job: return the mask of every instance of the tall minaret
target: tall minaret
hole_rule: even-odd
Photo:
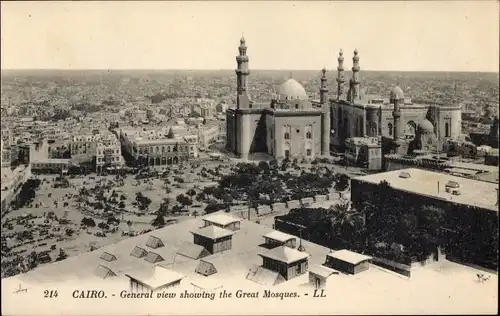
[[[358,50],[356,48],[354,51],[352,73],[352,100],[358,99],[360,95],[360,87],[359,89],[360,84],[359,73],[360,69],[359,62]]]
[[[321,152],[322,156],[329,156],[330,152],[330,133],[331,127],[330,106],[328,103],[328,89],[327,84],[326,69],[323,67],[322,72],[320,92],[320,102],[323,108],[322,119],[322,132],[321,139],[322,143]]]
[[[237,108],[247,108],[249,105],[249,99],[247,94],[248,84],[248,76],[250,73],[248,66],[249,59],[246,54],[247,50],[246,42],[243,36],[240,41],[239,54],[236,58],[238,68],[235,70],[237,77]]]
[[[327,98],[328,90],[327,83],[326,70],[324,67],[322,70],[321,84],[320,91],[320,102],[323,106],[326,102],[327,104]]]
[[[338,60],[338,65],[337,69],[338,73],[336,81],[337,81],[337,100],[339,100],[343,97],[344,89],[344,68],[343,64],[344,60],[343,53],[342,49],[340,49]]]

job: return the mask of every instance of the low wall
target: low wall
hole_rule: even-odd
[[[277,212],[284,211],[288,208],[287,207],[286,203],[279,203],[281,202],[272,204],[272,208],[274,212]]]
[[[307,197],[309,198],[302,198],[300,202],[302,206],[307,207],[312,206],[313,202],[314,204],[314,199],[311,197]]]
[[[287,208],[290,209],[298,208],[302,205],[300,205],[300,201],[296,200],[290,200],[292,201],[287,201],[286,204],[287,204]]]
[[[406,265],[402,264],[389,260],[381,258],[372,257],[370,261],[371,264],[378,266],[397,273],[403,275],[407,277],[411,277],[411,266]]]
[[[257,207],[257,213],[259,216],[266,215],[272,212],[272,210],[270,206],[266,205],[261,205]]]
[[[321,202],[323,202],[327,200],[327,196],[325,195],[316,195],[314,198],[316,203]]]
[[[337,193],[330,193],[326,196],[328,200],[336,200],[339,196],[339,194]]]

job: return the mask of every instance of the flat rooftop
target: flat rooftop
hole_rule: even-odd
[[[287,234],[279,231],[273,231],[263,236],[266,238],[267,238],[281,242],[286,242],[292,239],[296,239],[296,237],[292,235]]]
[[[218,224],[224,226],[237,222],[241,221],[241,220],[225,213],[221,213],[217,212],[204,217],[204,220],[213,223]]]
[[[367,260],[371,260],[371,257],[354,252],[344,249],[342,249],[329,254],[327,255],[333,258],[338,259],[342,261],[350,263],[355,265]]]
[[[95,270],[98,265],[108,267],[117,277],[108,277],[105,281],[124,278],[127,285],[126,274],[144,277],[151,271],[155,264],[159,264],[186,277],[185,282],[189,283],[193,280],[204,276],[195,272],[201,260],[179,255],[176,253],[187,243],[193,244],[193,237],[192,233],[200,229],[204,224],[203,217],[186,220],[142,235],[128,238],[117,243],[56,262],[44,265],[26,273],[11,277],[23,282],[56,282],[82,280],[96,278]],[[262,264],[262,258],[259,254],[266,252],[266,248],[261,247],[263,236],[275,230],[246,220],[241,220],[240,230],[233,232],[231,249],[223,252],[201,258],[205,261],[214,263],[217,273],[208,277],[226,285],[236,282],[253,284],[253,282],[246,279],[249,269]],[[309,255],[309,265],[325,263],[326,255],[330,252],[328,248],[303,240],[302,245],[307,249],[305,253],[299,252],[300,255]],[[146,260],[147,255],[136,251],[135,256],[131,254],[137,246],[150,253],[154,253],[160,257],[159,261],[151,263]],[[151,236],[159,238],[164,245],[153,249],[145,245]],[[100,259],[104,252],[109,253],[117,258],[110,262]]]
[[[410,168],[357,177],[353,179],[360,181],[374,184],[378,184],[385,179],[394,189],[400,190],[422,195],[426,195],[438,199],[445,200],[466,205],[474,206],[496,211],[498,211],[497,201],[498,195],[498,184],[449,175],[448,174],[429,171],[420,169]],[[445,191],[445,185],[450,181],[457,182],[460,186],[460,195],[454,195]],[[410,173],[410,178],[402,178],[398,175],[403,172]]]

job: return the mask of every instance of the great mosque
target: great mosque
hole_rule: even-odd
[[[388,98],[365,94],[360,77],[360,58],[357,50],[354,50],[352,76],[347,83],[344,76],[344,59],[342,49],[339,54],[336,81],[337,87],[335,96],[328,95],[326,69],[322,70],[319,102],[310,100],[304,88],[291,77],[277,89],[278,93],[269,103],[254,103],[248,93],[249,60],[245,39],[241,38],[236,72],[237,78],[237,97],[236,108],[227,109],[227,149],[242,158],[248,158],[249,154],[260,152],[266,153],[276,158],[293,157],[311,158],[321,156],[329,156],[331,150],[341,150],[346,152],[353,161],[363,160],[372,169],[380,169],[383,155],[390,153],[404,155],[416,152],[434,152],[442,149],[442,145],[448,140],[461,138],[461,107],[457,105],[436,105],[416,104],[409,98],[405,97],[402,89],[398,86],[393,87]]]

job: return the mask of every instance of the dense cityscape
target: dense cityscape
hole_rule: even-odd
[[[316,289],[342,284],[346,290],[355,288],[346,277],[356,275],[361,282],[397,282],[401,279],[436,278],[445,284],[456,275],[468,275],[479,284],[493,283],[498,265],[498,141],[499,73],[403,72],[357,71],[358,51],[353,52],[354,71],[342,71],[342,52],[337,56],[340,66],[332,70],[292,71],[255,70],[248,76],[245,40],[241,39],[238,69],[229,71],[134,70],[16,70],[2,71],[2,172],[1,176],[2,192],[2,279],[52,281],[75,277],[124,278],[132,283],[131,292],[158,291],[183,284],[186,275],[197,289],[210,292],[224,285],[223,277],[268,287],[306,283]],[[357,107],[368,113],[371,104],[388,113],[370,121],[364,113],[359,125],[341,121],[358,122],[351,109]],[[245,117],[258,122],[264,116],[267,141],[259,139],[259,127],[245,127]],[[425,109],[414,121],[399,124],[399,105],[404,118],[413,107]],[[162,269],[171,272],[160,285],[147,284],[150,277],[162,273]],[[277,141],[284,125],[284,145]],[[435,120],[428,115],[434,111],[443,116]],[[310,117],[319,117],[312,123],[300,123]]]

